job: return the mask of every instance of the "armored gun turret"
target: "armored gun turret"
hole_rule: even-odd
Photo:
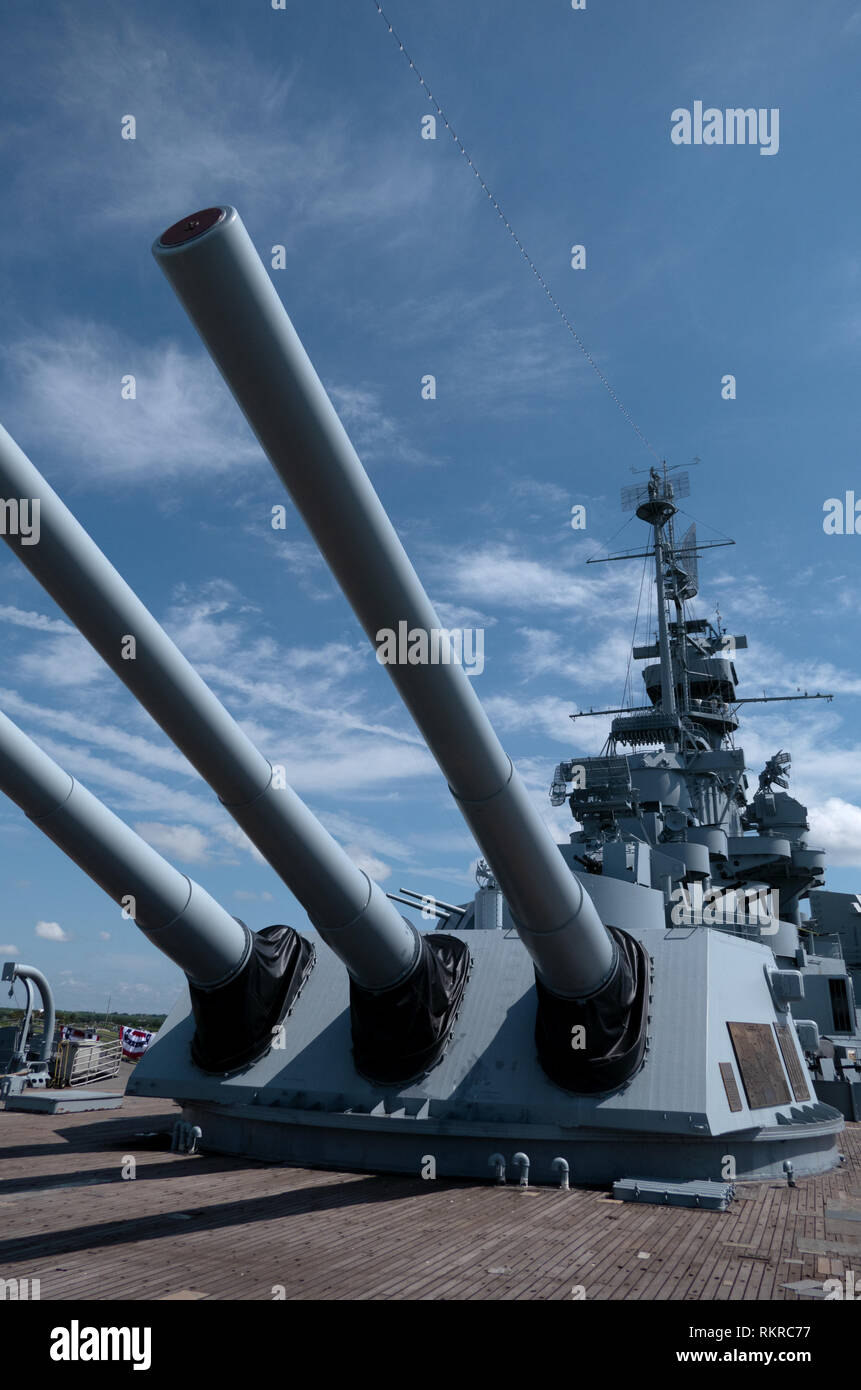
[[[619,873],[597,873],[555,843],[505,754],[234,208],[214,207],[181,220],[159,238],[153,252],[298,508],[433,754],[486,862],[474,909],[452,907],[444,932],[416,933],[375,888],[345,869],[340,851],[292,793],[280,803],[266,778],[241,775],[233,723],[145,612],[89,541],[66,545],[71,529],[59,498],[42,511],[56,520],[46,559],[17,549],[21,557],[199,770],[305,906],[324,943],[295,991],[288,1019],[269,1048],[217,1077],[196,1052],[194,990],[182,997],[130,1081],[130,1092],[180,1099],[185,1118],[210,1149],[319,1166],[420,1173],[432,1157],[437,1175],[487,1178],[512,1154],[538,1183],[570,1171],[573,1182],[721,1180],[819,1172],[836,1165],[841,1115],[815,1098],[789,1007],[795,980],[756,939],[673,928],[660,879],[661,864],[675,864],[683,885],[701,881],[709,854],[698,844],[654,860],[618,841]],[[672,749],[679,723],[673,686],[657,714],[670,731],[670,751],[648,764],[655,783],[680,793]],[[18,495],[50,495],[11,441],[0,438],[0,462]],[[132,632],[147,655],[140,675],[116,655],[119,638]],[[399,661],[397,654],[401,632],[423,657]],[[218,1019],[229,1038],[236,1029],[229,1009]],[[681,566],[678,591],[690,589],[690,570]]]

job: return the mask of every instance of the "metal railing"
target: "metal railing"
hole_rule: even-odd
[[[118,1074],[122,1057],[122,1049],[119,1041],[102,1043],[98,1042],[78,1044],[66,1041],[60,1043],[55,1058],[51,1084],[58,1087],[70,1087],[79,1086],[114,1077]]]

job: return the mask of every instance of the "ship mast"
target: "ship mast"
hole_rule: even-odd
[[[663,480],[655,468],[651,468],[648,489],[648,499],[637,507],[637,515],[653,527],[657,597],[659,650],[661,671],[661,706],[670,723],[675,721],[677,716],[675,692],[675,673],[669,636],[665,575],[665,552],[663,529],[677,511],[672,501],[673,491],[665,463]],[[676,740],[667,740],[671,747]]]
[[[690,494],[689,474],[663,461],[660,468],[650,467],[648,482],[622,488],[622,509],[632,511],[653,530],[649,549],[624,551],[604,556],[592,556],[587,564],[637,558],[654,560],[657,604],[657,642],[632,648],[634,659],[657,658],[657,663],[642,672],[651,704],[624,708],[580,711],[572,719],[598,715],[614,715],[607,746],[613,751],[618,743],[634,748],[663,744],[665,750],[685,752],[692,756],[709,747],[713,752],[726,745],[737,725],[737,706],[754,701],[736,696],[737,677],[732,660],[736,648],[747,647],[746,637],[729,637],[705,619],[686,618],[685,603],[698,593],[698,554],[706,549],[734,544],[730,538],[699,542],[694,522],[677,544],[672,520],[678,513],[677,500]],[[832,698],[828,695],[806,693],[793,696],[763,696],[760,701]]]

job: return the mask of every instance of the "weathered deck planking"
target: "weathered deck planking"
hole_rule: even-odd
[[[615,1202],[604,1192],[471,1184],[289,1168],[223,1157],[174,1155],[140,1141],[141,1132],[169,1129],[177,1112],[168,1102],[127,1098],[121,1112],[52,1116],[0,1112],[0,1278],[40,1279],[42,1300],[123,1299],[272,1299],[280,1287],[290,1300],[568,1300],[578,1285],[591,1300],[798,1300],[787,1282],[841,1275],[854,1266],[861,1280],[861,1259],[826,1219],[826,1203],[856,1197],[861,1188],[861,1124],[846,1126],[844,1168],[791,1189],[783,1183],[745,1184],[728,1213]],[[136,1158],[136,1179],[120,1178],[125,1154]],[[807,1249],[828,1241],[827,1254]]]

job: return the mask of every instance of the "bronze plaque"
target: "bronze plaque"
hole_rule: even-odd
[[[749,1107],[755,1109],[782,1105],[790,1102],[790,1096],[771,1026],[767,1024],[729,1022],[728,1026],[738,1066]]]
[[[777,1039],[795,1099],[799,1101],[805,1101],[810,1099],[810,1091],[793,1042],[791,1031],[788,1025],[782,1024],[774,1024]]]
[[[731,1063],[727,1062],[719,1064],[720,1073],[723,1081],[730,1109],[733,1112],[741,1111],[743,1107],[734,1072]]]

